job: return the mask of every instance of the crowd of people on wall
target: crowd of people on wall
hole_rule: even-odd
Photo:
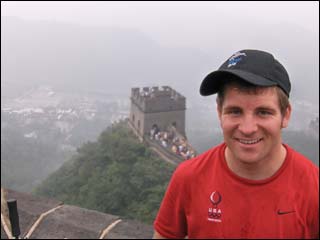
[[[184,137],[180,137],[173,126],[167,131],[160,131],[158,127],[154,125],[150,131],[150,139],[156,141],[165,148],[169,149],[174,153],[186,160],[192,158],[196,156],[195,152],[190,146],[187,141]]]

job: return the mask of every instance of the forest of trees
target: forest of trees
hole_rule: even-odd
[[[146,223],[151,224],[155,217],[158,210],[166,188],[175,167],[163,161],[156,156],[141,143],[140,144],[125,123],[121,123],[108,128],[101,134],[96,142],[88,142],[77,149],[77,154],[68,161],[56,172],[49,176],[34,192],[37,195],[53,198],[60,200],[67,204],[76,205],[85,208],[91,209],[132,219],[136,219]]]

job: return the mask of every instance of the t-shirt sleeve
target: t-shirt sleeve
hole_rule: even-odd
[[[157,216],[154,222],[154,228],[158,233],[164,237],[169,238],[184,238],[187,234],[186,207],[185,202],[186,204],[189,195],[186,188],[186,180],[184,175],[181,170],[181,164],[176,170],[173,175],[168,186],[167,190],[163,199]]]

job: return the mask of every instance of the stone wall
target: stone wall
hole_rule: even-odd
[[[153,232],[153,226],[136,221],[122,218],[114,215],[103,213],[74,206],[64,205],[62,202],[51,199],[36,197],[30,194],[17,192],[10,190],[6,190],[8,193],[8,199],[16,199],[17,202],[21,233],[20,238],[45,239],[96,239],[100,238],[107,239],[113,238],[122,239],[148,239],[152,238]],[[1,239],[8,239],[8,237],[3,229],[3,222],[1,225]]]

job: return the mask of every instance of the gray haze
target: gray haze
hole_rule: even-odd
[[[224,60],[237,50],[248,48],[256,48],[272,52],[287,68],[293,83],[293,96],[304,97],[315,102],[319,95],[319,11],[319,2],[273,2],[269,3],[241,2],[134,2],[13,2],[2,1],[1,5],[2,27],[1,55],[3,64],[1,82],[11,81],[62,82],[80,83],[86,84],[93,81],[110,88],[109,83],[113,81],[130,83],[130,85],[145,83],[174,85],[187,94],[197,89],[203,77],[212,70],[216,69]],[[11,72],[11,67],[18,71],[23,77]],[[4,18],[3,16],[15,16],[19,18]],[[87,69],[81,66],[86,63]]]
[[[1,139],[2,179],[15,190],[29,190],[62,164],[84,141],[93,140],[109,125],[116,120],[128,116],[130,91],[132,87],[168,85],[187,97],[186,128],[188,140],[200,152],[221,141],[221,132],[215,110],[215,96],[203,97],[199,94],[200,83],[207,74],[216,69],[235,52],[244,49],[259,49],[271,52],[287,68],[292,84],[292,98],[293,112],[286,138],[294,146],[298,147],[318,164],[320,151],[318,147],[319,134],[319,2],[313,2],[70,2],[66,1],[56,2],[13,2],[1,1]],[[305,131],[306,135],[303,139],[301,133],[289,131]]]
[[[75,90],[87,89],[96,90],[129,96],[131,87],[146,85],[170,85],[187,96],[190,107],[201,102],[213,101],[213,97],[205,98],[199,96],[198,89],[204,76],[219,67],[221,63],[235,51],[248,48],[270,51],[287,68],[293,85],[292,101],[307,101],[317,105],[315,115],[319,114],[318,106],[319,92],[319,2],[149,2],[13,2],[2,1],[1,6],[1,76],[2,96],[10,95],[12,91],[39,84]]]
[[[247,21],[251,22],[271,24],[290,23],[309,30],[317,34],[319,26],[319,3],[315,1],[311,2],[302,1],[298,2],[251,2],[220,2],[218,1],[212,2],[114,2],[110,1],[106,2],[83,1],[79,2],[70,2],[66,1],[60,2],[29,2],[1,1],[1,16],[17,16],[29,19],[43,19],[57,21],[80,23],[86,25],[95,25],[137,28],[146,32],[163,44],[190,46],[203,48],[204,43],[208,47],[214,48],[212,41],[216,38],[217,34],[224,34],[233,29],[223,32],[218,32],[214,29],[220,24],[224,28],[234,25],[241,26]],[[250,23],[246,28],[241,30],[245,33],[250,31]]]

